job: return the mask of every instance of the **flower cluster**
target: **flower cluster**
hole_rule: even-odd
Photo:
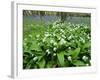
[[[91,57],[90,55],[91,41],[90,26],[88,26],[84,24],[74,24],[65,22],[63,23],[59,20],[49,25],[47,25],[47,30],[44,31],[43,34],[36,34],[34,38],[30,33],[28,39],[26,38],[24,38],[24,57],[25,55],[24,62],[28,57],[30,57],[27,59],[31,61],[27,63],[27,61],[23,63],[25,64],[24,68],[43,68],[64,67],[68,67],[85,66],[89,66],[92,64],[90,63]],[[29,56],[31,53],[32,55],[33,56]],[[28,56],[26,56],[26,52],[28,55]],[[29,59],[32,57],[32,60]]]

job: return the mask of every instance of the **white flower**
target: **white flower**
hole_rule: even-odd
[[[39,57],[34,57],[33,59],[35,62],[38,58]]]
[[[90,37],[91,36],[87,35],[87,38],[90,39]]]
[[[56,53],[54,53],[53,56],[56,56]]]
[[[28,36],[32,38],[32,35],[31,34]]]
[[[23,39],[26,41],[27,41],[27,38]]]
[[[40,35],[36,35],[37,38],[41,36]]]
[[[53,42],[54,44],[54,40],[50,40],[51,45]]]
[[[61,37],[58,37],[58,40],[61,40]]]
[[[45,51],[49,54],[50,54],[50,50],[48,49]]]
[[[71,34],[68,38],[68,40],[72,39],[72,35]]]
[[[64,30],[62,29],[59,30],[63,33],[64,33]]]
[[[58,44],[55,42],[52,44],[55,46]]]
[[[67,57],[70,62],[72,59],[72,58],[73,57],[69,56]]]
[[[46,37],[50,36],[48,32],[46,35],[45,33],[45,37]]]
[[[87,62],[88,58],[87,56],[83,56],[82,58],[85,62],[86,60]]]
[[[86,64],[86,66],[89,66],[89,64]]]
[[[79,28],[77,27],[75,28],[73,29],[76,30]]]
[[[65,35],[62,35],[63,38],[66,38]]]
[[[60,45],[66,44],[66,41],[62,38],[60,41]]]
[[[56,27],[55,23],[52,28],[56,28]]]
[[[52,49],[55,51],[58,49],[55,47]]]
[[[78,25],[77,28],[80,28],[80,25]]]
[[[71,48],[72,47],[68,47],[69,51]]]
[[[44,37],[42,41],[45,42],[46,41],[46,37]]]
[[[84,40],[81,36],[80,38],[80,42],[81,40],[84,44],[85,42],[85,38]]]

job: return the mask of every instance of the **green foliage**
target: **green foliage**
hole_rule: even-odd
[[[49,68],[66,67],[70,67],[85,66],[89,66],[92,64],[90,63],[91,57],[90,51],[91,49],[91,41],[90,26],[88,26],[84,24],[75,24],[64,22],[63,23],[59,20],[49,24],[48,25],[42,24],[33,24],[32,27],[32,31],[28,33],[27,34],[26,29],[23,30],[25,30],[23,41],[23,68],[25,69],[42,68]]]
[[[61,66],[64,66],[64,54],[65,53],[61,52],[57,54],[58,60]]]
[[[71,51],[70,54],[71,55],[73,59],[77,58],[80,52],[80,48],[76,48],[76,49]]]

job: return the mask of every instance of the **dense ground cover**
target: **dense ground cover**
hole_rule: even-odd
[[[28,24],[24,24],[23,43],[23,68],[26,69],[43,68],[49,68],[66,67],[70,67],[85,66],[89,66],[92,64],[90,63],[91,57],[91,30],[90,25],[79,23],[81,24],[75,24],[68,22],[63,22],[59,20],[57,20],[51,23],[45,24],[44,22],[40,23],[34,22]]]

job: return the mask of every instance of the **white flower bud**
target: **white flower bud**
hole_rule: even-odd
[[[40,35],[36,35],[37,38],[41,36]]]
[[[27,38],[23,39],[26,41],[27,41]]]
[[[72,47],[68,47],[69,51],[71,48]]]
[[[69,41],[72,37],[72,36],[71,34],[68,38]]]
[[[53,42],[54,44],[54,40],[50,40],[51,45]]]
[[[55,47],[52,49],[55,51],[58,49]]]
[[[89,66],[89,64],[86,64],[86,66]]]
[[[32,38],[32,35],[31,34],[28,36]]]
[[[87,62],[88,58],[87,56],[83,56],[82,58],[85,62],[86,60]]]
[[[35,62],[38,58],[39,57],[34,57],[33,59]]]
[[[62,36],[63,38],[67,38],[63,35]]]
[[[53,56],[56,56],[56,53],[54,53]]]
[[[45,42],[46,41],[46,37],[44,37],[42,41]]]
[[[63,29],[59,30],[63,33],[64,33],[64,30]]]
[[[50,54],[50,50],[48,49],[45,51],[49,54]]]
[[[66,44],[66,41],[62,38],[60,41],[60,45]]]
[[[72,58],[73,57],[69,56],[67,57],[70,62],[72,59]]]
[[[58,44],[55,42],[52,44],[55,46]]]

